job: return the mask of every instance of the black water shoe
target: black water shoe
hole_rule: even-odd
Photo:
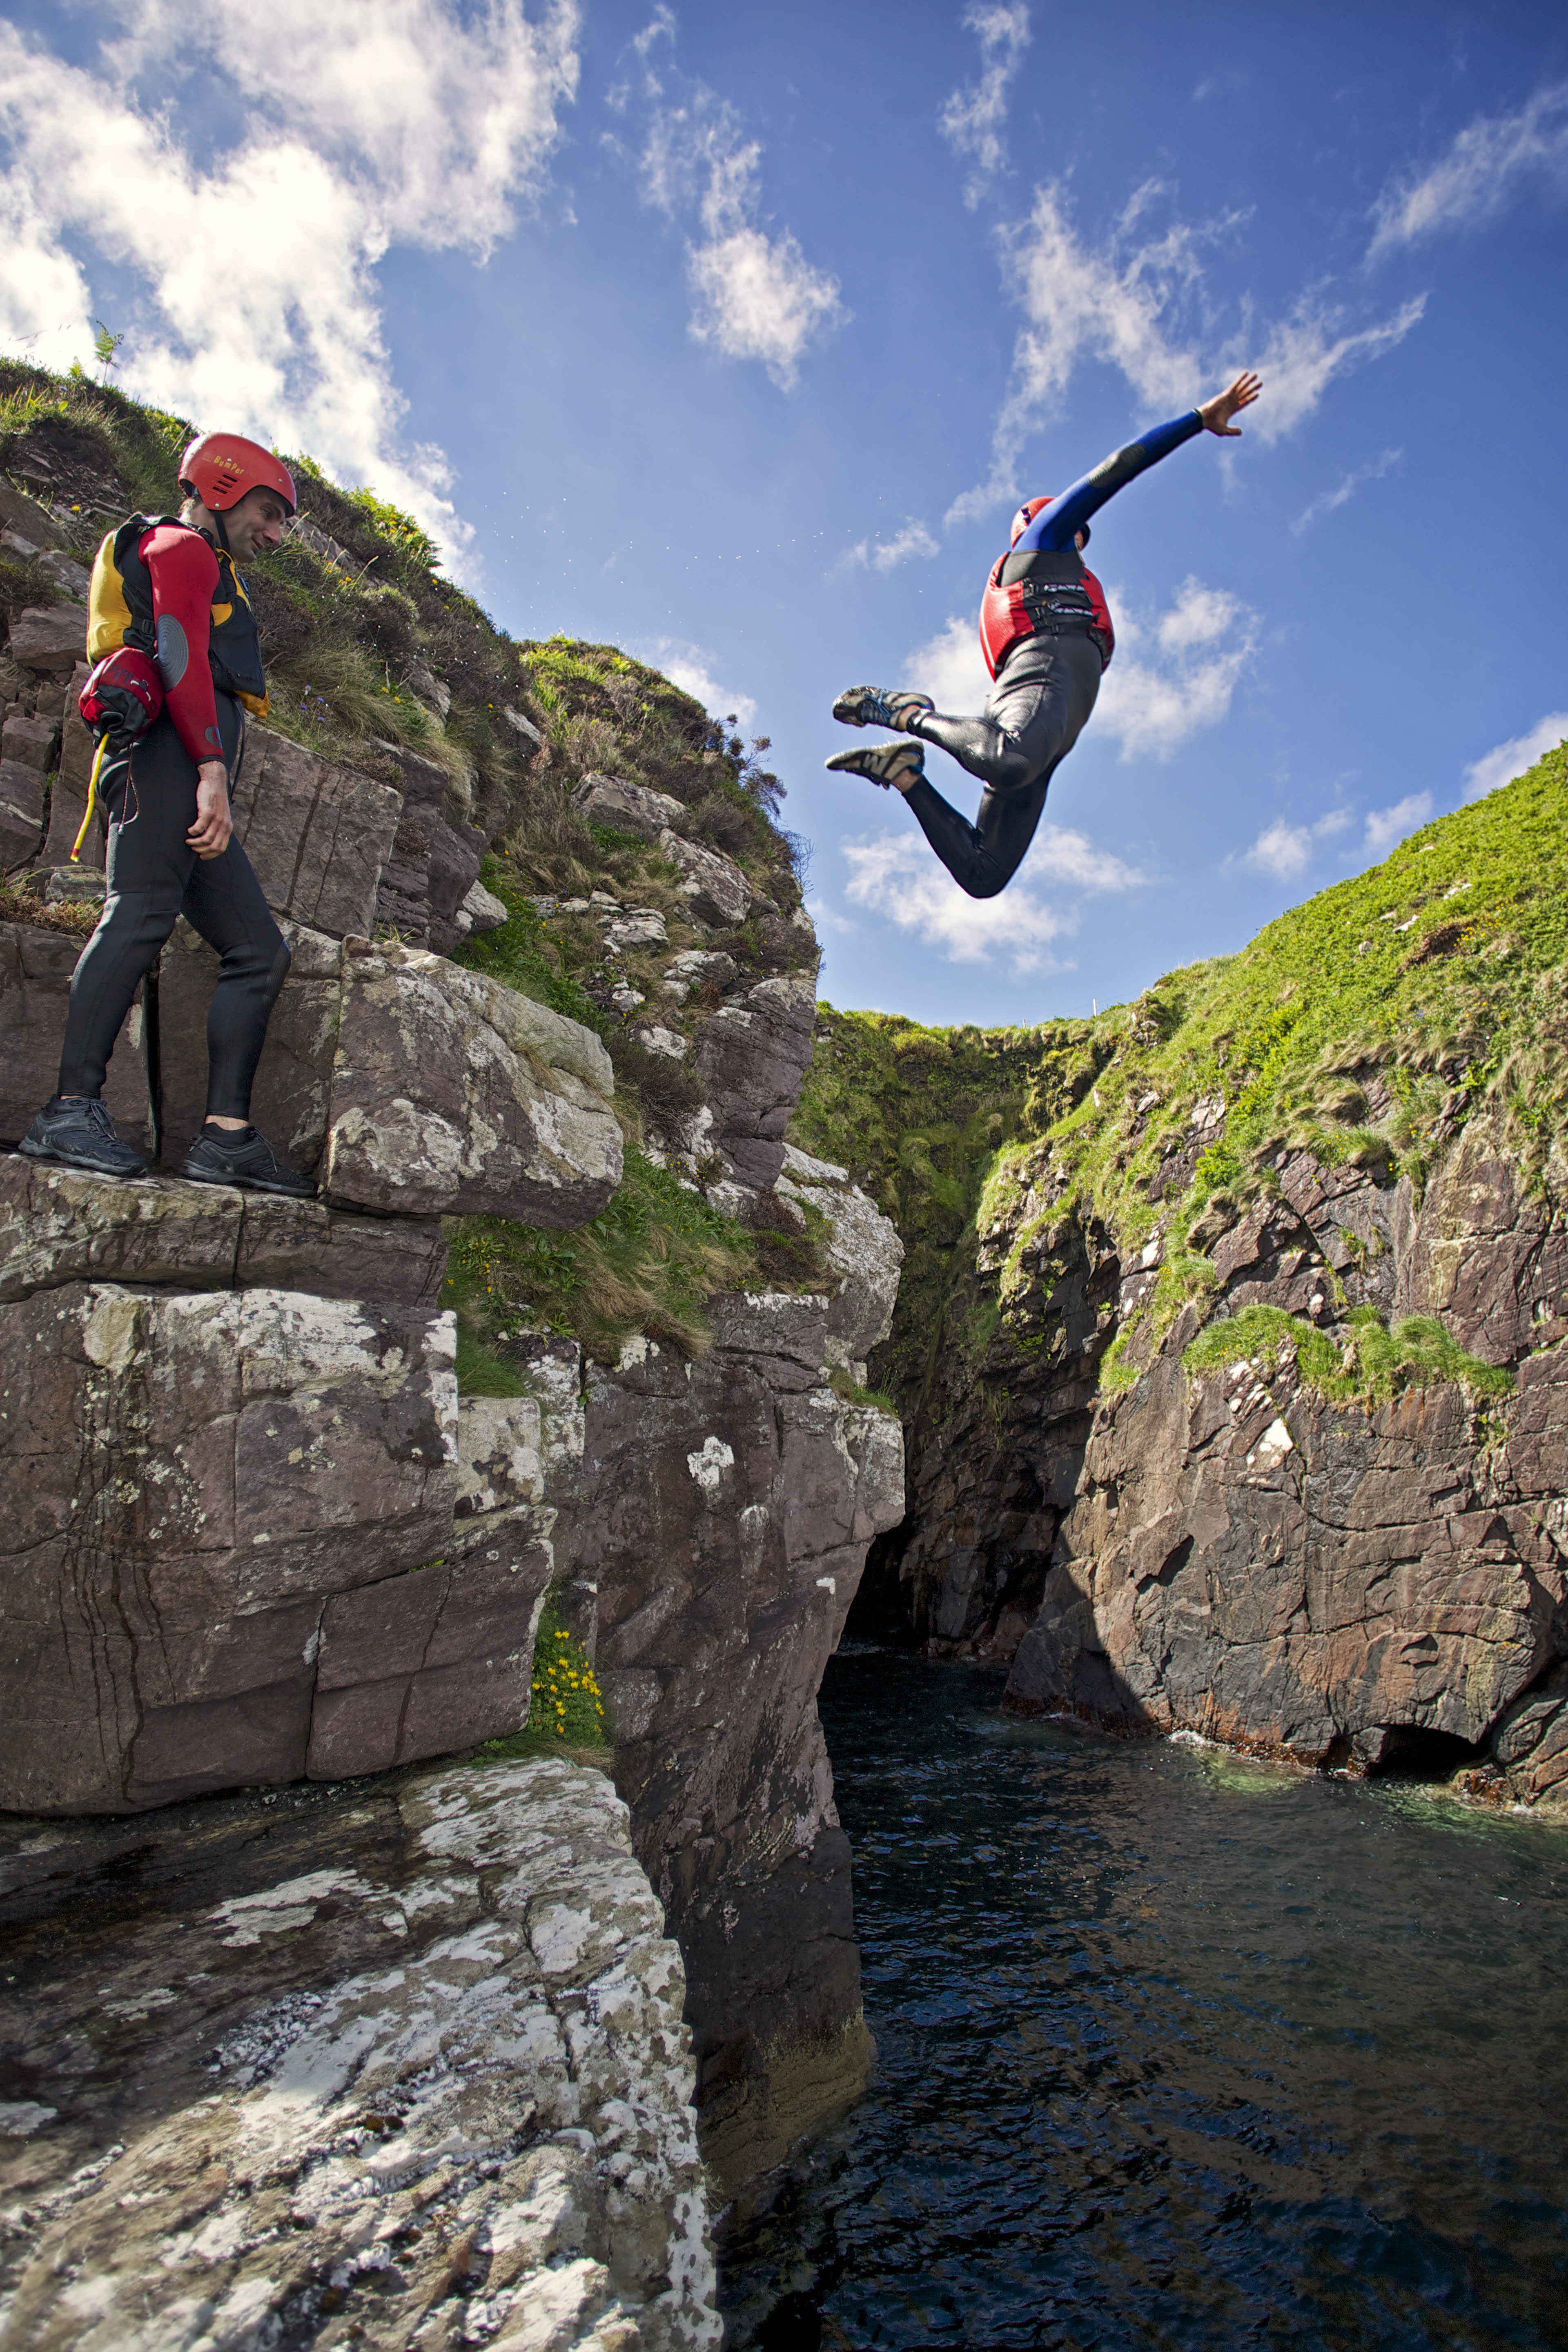
[[[145,1157],[118,1138],[110,1114],[99,1098],[56,1097],[38,1113],[17,1150],[31,1160],[65,1165],[110,1178],[137,1178],[148,1172]]]
[[[314,1199],[317,1189],[313,1182],[279,1161],[272,1149],[253,1126],[231,1131],[206,1123],[203,1127],[182,1167],[181,1174],[188,1181],[224,1185],[302,1199]]]

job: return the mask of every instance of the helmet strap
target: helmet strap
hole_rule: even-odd
[[[219,544],[226,552],[231,552],[223,510],[213,509],[212,512]]]

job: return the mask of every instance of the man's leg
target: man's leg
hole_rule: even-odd
[[[909,782],[894,778],[932,847],[963,889],[974,898],[997,896],[1016,872],[1033,839],[1055,769],[1070,751],[1094,707],[1100,674],[1100,652],[1087,636],[1072,635],[1025,640],[1004,668],[980,718],[952,718],[934,712],[911,714],[906,731],[943,749],[985,783],[976,823],[972,825],[942,797],[922,772]]]
[[[193,856],[184,839],[195,818],[196,775],[170,722],[160,720],[134,751],[129,770],[120,769],[107,794],[106,900],[102,915],[75,969],[58,1079],[60,1096],[96,1098],[101,1092],[112,1047],[137,988],[155,961],[177,918]]]

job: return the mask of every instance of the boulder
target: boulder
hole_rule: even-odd
[[[668,943],[665,918],[657,908],[633,908],[622,910],[616,907],[605,921],[603,942],[606,953],[616,954],[628,948],[661,947]]]
[[[695,1059],[712,1121],[708,1145],[720,1151],[739,1181],[760,1191],[772,1188],[783,1167],[785,1133],[813,1049],[816,1012],[815,984],[807,979],[786,978],[763,982],[721,1009],[700,1030]]]
[[[321,1204],[152,1177],[127,1183],[10,1155],[0,1159],[0,1304],[81,1280],[212,1288],[289,1287],[331,1298],[369,1298],[384,1305],[434,1306],[444,1275],[447,1243],[433,1220],[375,1220],[331,1212]]]
[[[25,1135],[37,1110],[56,1091],[71,977],[84,941],[71,934],[25,925],[0,923],[0,1144],[13,1146]],[[150,1153],[153,1148],[151,1106],[142,1058],[142,1007],[135,1003],[120,1034],[110,1066],[104,1097],[121,1139]]]
[[[454,922],[460,936],[479,936],[502,927],[509,919],[509,911],[504,902],[477,879],[470,887],[457,911]]]
[[[348,941],[343,950],[342,1005],[321,1182],[334,1202],[414,1213],[492,1213],[549,1225],[577,1226],[599,1213],[620,1180],[623,1145],[611,1103],[614,1083],[608,1055],[595,1034],[500,983],[422,951]]]
[[[658,835],[658,847],[682,874],[679,887],[696,915],[706,922],[727,928],[742,921],[752,901],[752,889],[742,869],[726,856],[682,837],[667,827]]]
[[[15,762],[43,776],[55,766],[60,739],[60,725],[58,716],[17,716],[6,719],[0,731],[0,759],[8,766]]]
[[[848,1178],[847,1171],[813,1158],[786,1144],[776,1192],[816,1207],[831,1226],[827,1258],[838,1283],[829,1313],[826,1351],[829,1360],[850,1367],[863,1385],[866,1358],[889,1333],[905,1253],[895,1226]]]
[[[5,2032],[16,2059],[0,2141],[0,2190],[14,2219],[0,2246],[0,2287],[16,2343],[87,2352],[353,2344],[365,2352],[456,2352],[480,2342],[541,2352],[713,2352],[720,2339],[706,2188],[694,2133],[682,1965],[630,1843],[626,1807],[599,1772],[553,1758],[407,1773],[293,1802],[249,1794],[126,1822],[14,1823],[4,1833]]]
[[[403,814],[402,795],[390,785],[321,758],[274,730],[253,723],[247,728],[245,752],[232,798],[236,837],[245,848],[274,914],[331,936],[368,935],[374,925],[378,885]]]
[[[88,614],[83,605],[68,603],[25,608],[12,623],[8,650],[13,660],[26,668],[50,673],[68,673],[84,657]]]
[[[659,841],[664,830],[680,825],[686,814],[683,804],[672,796],[638,784],[592,772],[582,779],[572,793],[572,806],[585,822],[597,824],[614,830],[634,834],[649,842]]]

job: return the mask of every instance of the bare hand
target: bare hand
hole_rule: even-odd
[[[1261,379],[1251,371],[1243,371],[1226,391],[1199,406],[1198,413],[1207,431],[1224,437],[1240,437],[1240,428],[1230,424],[1230,419],[1240,410],[1252,404],[1259,396]]]
[[[198,787],[196,802],[196,822],[187,833],[187,841],[200,860],[209,861],[221,856],[228,845],[232,831],[226,764],[222,761],[203,761],[198,770]]]

